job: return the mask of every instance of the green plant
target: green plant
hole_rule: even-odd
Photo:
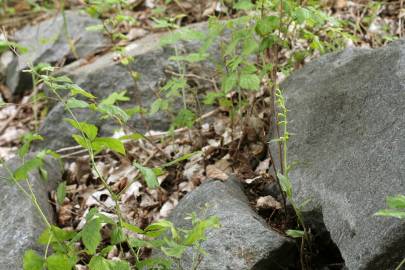
[[[162,108],[171,108],[172,96],[179,96],[179,89],[183,90],[187,83],[184,77],[186,64],[211,60],[219,67],[216,71],[220,78],[221,88],[206,93],[203,104],[210,105],[216,104],[228,110],[232,123],[232,137],[236,137],[233,128],[238,121],[242,127],[247,126],[247,122],[253,110],[249,100],[258,93],[270,98],[270,117],[269,121],[273,130],[273,142],[278,145],[276,153],[269,153],[275,178],[283,193],[284,210],[289,200],[294,210],[298,221],[297,229],[285,232],[290,236],[302,238],[301,250],[303,254],[305,242],[309,241],[308,231],[305,226],[300,210],[300,206],[295,204],[293,196],[293,187],[288,174],[292,167],[287,160],[289,135],[287,127],[287,110],[280,86],[280,74],[286,74],[303,63],[305,59],[317,54],[322,54],[343,47],[347,38],[351,40],[352,36],[343,31],[341,22],[323,12],[318,6],[317,1],[310,1],[306,4],[302,4],[298,1],[286,0],[278,0],[272,1],[262,0],[256,1],[243,0],[233,3],[233,8],[240,12],[241,16],[235,19],[225,21],[221,21],[214,17],[209,19],[208,28],[204,33],[191,29],[182,29],[171,33],[161,40],[162,45],[173,45],[181,41],[200,41],[200,47],[197,51],[181,54],[176,50],[174,55],[171,59],[178,63],[179,73],[177,77],[173,77],[163,88],[166,93],[166,98],[155,100],[151,111],[155,112]],[[189,127],[194,126],[194,122],[190,112],[182,124]],[[213,55],[209,49],[216,44],[220,50],[220,57]],[[248,131],[243,130],[235,151],[238,151],[242,141]],[[159,20],[158,25],[162,27],[171,27],[171,22]],[[293,51],[290,57],[283,56],[286,50]],[[301,264],[304,269],[306,263],[302,259]],[[224,35],[229,38],[221,39]],[[297,46],[301,43],[305,46]]]
[[[44,168],[44,159],[48,154],[58,158],[57,154],[49,150],[43,150],[30,158],[26,159],[31,143],[36,140],[43,140],[41,136],[34,134],[28,134],[22,139],[23,144],[19,151],[19,156],[23,161],[22,165],[13,171],[5,164],[3,164],[9,172],[9,178],[32,202],[38,211],[47,227],[39,239],[39,243],[46,246],[46,251],[43,257],[32,250],[28,250],[24,256],[24,269],[46,269],[51,270],[64,269],[68,270],[73,268],[76,263],[80,261],[88,266],[90,270],[109,269],[131,269],[132,262],[124,259],[111,261],[105,258],[108,252],[115,246],[121,247],[122,243],[128,244],[134,265],[141,269],[145,267],[151,269],[159,265],[166,269],[171,269],[172,261],[181,269],[181,257],[188,247],[199,253],[203,252],[199,244],[203,241],[206,230],[219,227],[219,220],[215,216],[202,220],[192,217],[192,226],[190,230],[178,230],[171,222],[162,220],[148,226],[144,230],[127,222],[122,215],[119,205],[120,195],[113,192],[96,165],[95,158],[96,154],[105,150],[113,151],[121,155],[126,155],[125,146],[122,140],[135,137],[129,136],[119,139],[111,137],[100,137],[96,126],[86,122],[80,122],[73,111],[78,108],[91,110],[100,113],[100,117],[113,119],[122,125],[129,119],[129,115],[116,104],[128,100],[125,91],[113,93],[101,101],[96,102],[96,97],[72,82],[69,78],[63,76],[55,77],[48,74],[54,69],[46,64],[30,70],[36,84],[45,84],[58,101],[62,103],[72,118],[64,120],[77,130],[77,134],[72,135],[73,139],[88,152],[90,164],[104,187],[110,194],[115,203],[114,214],[118,217],[114,219],[102,214],[95,208],[91,209],[86,216],[86,223],[80,231],[67,231],[52,225],[43,212],[33,191],[29,173],[36,170],[46,179],[47,174]],[[134,166],[139,170],[149,188],[155,188],[159,186],[157,176],[167,167],[189,158],[191,154],[153,169],[134,162]],[[160,249],[167,258],[150,258],[143,261],[139,256],[140,250],[146,248]],[[102,243],[101,231],[104,226],[109,227],[112,231],[108,245]],[[57,188],[57,200],[60,204],[64,200],[66,184],[63,182]],[[128,236],[125,229],[144,236],[142,239]],[[26,187],[20,184],[21,180],[25,182]],[[193,269],[197,269],[198,262],[196,262]],[[163,236],[170,231],[170,236]],[[54,253],[49,254],[49,247]]]

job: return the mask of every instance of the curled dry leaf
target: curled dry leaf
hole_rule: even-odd
[[[140,189],[141,191],[142,185],[140,182],[136,181],[137,182],[134,182],[130,185],[122,196],[122,200],[124,203],[126,202],[132,197],[136,198],[137,197],[141,194]]]
[[[224,181],[228,179],[229,176],[226,173],[219,169],[214,165],[208,165],[206,170],[208,179],[209,178],[216,179]]]
[[[255,172],[255,173],[259,174],[263,174],[266,173],[270,165],[270,158],[268,158],[260,162],[258,166],[256,167]]]
[[[94,192],[88,199],[87,198],[86,204],[88,207],[93,206],[102,206],[108,208],[112,208],[115,206],[115,202],[114,201],[107,190],[102,190]]]
[[[71,203],[66,203],[61,206],[58,213],[58,223],[64,226],[68,225],[68,223],[72,220],[73,212],[73,207]]]

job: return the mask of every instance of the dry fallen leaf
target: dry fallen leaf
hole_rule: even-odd
[[[219,169],[214,165],[208,165],[206,170],[208,179],[209,178],[216,179],[224,181],[228,179],[229,177],[226,173]]]
[[[281,209],[282,207],[280,203],[273,197],[269,195],[267,196],[257,198],[256,207],[262,209],[267,209],[271,208],[276,209]]]

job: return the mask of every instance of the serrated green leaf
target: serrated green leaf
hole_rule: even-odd
[[[195,118],[195,114],[191,111],[188,109],[182,108],[178,113],[175,118],[172,124],[176,127],[186,127],[191,128],[194,124]]]
[[[156,267],[160,267],[157,269],[168,270],[172,269],[173,262],[171,260],[163,258],[147,258],[136,263],[137,269],[155,269]]]
[[[93,219],[88,221],[87,221],[81,232],[83,244],[91,255],[96,253],[97,248],[100,243],[101,243],[102,237],[100,231],[102,227],[102,226],[101,222],[97,219]]]
[[[240,76],[240,80],[239,84],[241,88],[248,90],[252,90],[256,91],[260,89],[260,79],[257,75],[253,74],[243,74]]]
[[[25,251],[23,259],[23,270],[43,270],[43,268],[45,260],[33,250],[29,250]]]
[[[93,256],[90,261],[88,265],[89,269],[92,270],[111,270],[110,268],[107,260],[100,256]]]
[[[228,93],[236,86],[238,79],[238,77],[236,73],[230,73],[232,74],[228,74],[222,79],[221,86],[222,90],[226,93]]]
[[[76,258],[74,257],[69,257],[65,254],[60,254],[56,253],[58,254],[53,254],[48,257],[46,261],[47,267],[48,270],[72,270],[76,262]]]
[[[145,167],[140,164],[136,162],[134,162],[133,165],[139,170],[143,177],[146,183],[149,188],[155,188],[159,187],[159,183],[157,179],[157,177],[155,173],[151,168]]]
[[[280,27],[280,19],[276,16],[268,16],[259,20],[256,25],[255,29],[256,33],[263,37],[264,36],[266,36],[270,34]]]
[[[131,270],[131,268],[129,264],[129,262],[121,260],[112,260],[108,262],[109,264],[110,270]]]
[[[249,0],[241,0],[237,2],[233,7],[234,8],[237,10],[250,10],[254,8],[256,6]]]
[[[64,230],[60,228],[53,225],[51,227],[44,230],[41,234],[38,239],[38,243],[42,245],[46,245],[50,242],[60,241],[61,242],[72,239],[78,234],[76,233],[77,232]]]
[[[115,225],[111,233],[111,243],[112,245],[116,245],[116,244],[124,242],[126,239],[126,238],[123,231],[121,227]]]

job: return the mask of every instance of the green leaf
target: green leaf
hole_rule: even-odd
[[[190,53],[192,54],[185,55],[171,56],[169,59],[169,60],[174,61],[185,61],[191,63],[199,62],[207,59],[209,55],[208,53]]]
[[[137,269],[157,269],[168,270],[172,269],[172,265],[173,263],[171,260],[163,258],[148,258],[141,261],[138,261],[136,264]],[[155,268],[158,267],[160,268]]]
[[[140,172],[143,176],[146,183],[149,188],[155,188],[159,187],[159,183],[157,179],[157,177],[155,173],[151,168],[145,167],[140,164],[136,162],[133,163],[133,164]]]
[[[69,257],[65,254],[61,254],[55,253],[57,254],[53,254],[47,258],[47,269],[50,270],[72,270],[76,262],[76,258],[74,257]]]
[[[89,269],[92,270],[111,270],[109,266],[109,264],[107,260],[100,256],[93,256],[90,261],[88,265]]]
[[[288,230],[287,229],[286,234],[289,236],[293,238],[300,238],[304,237],[305,233],[304,231],[300,230]]]
[[[129,262],[121,260],[108,260],[98,255],[93,257],[90,261],[88,267],[89,265],[90,270],[131,270]]]
[[[25,251],[23,259],[23,270],[43,270],[43,267],[45,260],[33,250],[29,250]]]
[[[169,102],[166,100],[159,98],[158,98],[151,104],[149,114],[152,115],[162,110],[163,111],[167,110],[169,107]]]
[[[123,223],[123,228],[124,228],[131,231],[136,233],[139,234],[144,234],[145,232],[140,228],[139,227],[132,224],[131,224],[124,222]]]
[[[248,90],[252,90],[256,91],[260,89],[260,79],[257,75],[253,74],[242,74],[240,78],[240,82],[239,84],[241,88]]]
[[[97,107],[97,111],[101,112],[103,115],[111,118],[115,118],[124,123],[128,121],[130,117],[124,110],[117,106],[116,105],[100,103]]]
[[[188,109],[182,108],[178,113],[175,118],[172,124],[176,127],[186,127],[191,128],[194,124],[195,118],[195,114],[191,111]]]
[[[95,152],[99,152],[103,150],[108,149],[114,151],[123,155],[125,155],[125,147],[122,141],[119,140],[119,139],[107,137],[97,137],[92,143],[91,145]]]
[[[249,0],[241,0],[237,2],[233,7],[234,8],[237,10],[250,10],[254,8],[256,6]]]
[[[185,245],[192,245],[199,241],[204,240],[205,238],[205,233],[207,229],[214,228],[219,228],[220,225],[219,218],[215,216],[212,216],[207,219],[198,221],[187,235],[187,236],[184,242]]]
[[[88,92],[80,87],[76,85],[73,84],[69,86],[70,92],[71,95],[73,96],[80,95],[86,97],[90,99],[95,99],[96,97],[89,92]]]
[[[110,94],[107,98],[104,99],[99,103],[104,104],[112,105],[114,104],[121,101],[129,101],[130,99],[126,94],[127,91],[125,89],[124,91],[118,92],[114,92]]]
[[[38,243],[42,245],[47,245],[49,241],[50,242],[62,242],[64,241],[73,239],[77,234],[77,232],[64,230],[60,228],[53,225],[52,224],[51,228],[48,228],[43,231],[38,239]]]
[[[161,248],[161,249],[166,256],[170,257],[174,257],[180,259],[187,248],[187,246],[182,245],[178,244],[174,241],[169,241],[168,239],[167,244],[167,246]]]
[[[294,15],[294,16],[299,24],[300,24],[304,23],[307,19],[311,17],[311,13],[308,9],[301,7],[299,7],[295,10]]]
[[[34,158],[27,161],[21,166],[14,171],[14,177],[17,181],[26,179],[28,178],[28,174],[34,170],[40,168],[42,165],[43,167],[43,160],[37,157]]]
[[[194,156],[195,155],[202,153],[201,151],[196,151],[196,152],[184,154],[184,155],[174,160],[169,162],[162,165],[160,166],[164,168],[166,167],[169,167],[178,163],[182,161],[187,160]]]
[[[225,93],[229,93],[236,85],[238,80],[238,77],[236,73],[231,73],[222,78],[221,88]]]
[[[71,109],[81,108],[81,109],[90,107],[88,106],[90,105],[86,102],[81,100],[79,100],[73,97],[71,98],[69,98],[66,103],[66,106]]]
[[[279,17],[275,16],[267,16],[267,17],[260,19],[257,23],[255,29],[256,33],[263,37],[264,36],[266,36],[270,34],[280,27],[280,21]]]
[[[121,227],[115,225],[111,233],[111,243],[112,245],[116,245],[116,244],[124,242],[126,239],[126,238]]]
[[[4,52],[5,51],[9,50],[10,48],[14,48],[18,49],[21,54],[23,54],[27,52],[28,50],[27,48],[17,43],[8,41],[6,40],[0,40],[0,54]]]
[[[97,24],[95,25],[91,25],[86,27],[85,30],[91,32],[100,32],[104,30],[104,28],[103,24]]]
[[[79,145],[86,149],[90,148],[89,147],[89,146],[85,138],[79,135],[75,134],[73,134],[72,137]]]
[[[119,138],[121,140],[137,140],[145,138],[143,134],[139,133],[131,133],[133,134],[125,135]]]
[[[56,194],[57,202],[60,205],[62,205],[66,196],[66,183],[65,181],[60,183],[59,184],[57,188]]]
[[[98,129],[95,125],[86,123],[87,122],[76,122],[75,120],[71,119],[65,118],[65,121],[69,123],[71,126],[84,133],[90,141],[93,141],[96,137],[98,133]]]
[[[102,227],[102,225],[99,219],[95,218],[86,222],[86,223],[82,230],[82,240],[84,245],[90,254],[95,254],[98,246],[101,242],[102,238],[100,231]]]
[[[18,154],[20,158],[23,158],[28,152],[32,142],[36,140],[43,140],[43,137],[37,134],[35,134],[28,132],[30,133],[25,134],[22,139],[23,144],[19,150],[18,149]]]
[[[281,187],[283,192],[285,192],[288,198],[291,198],[292,196],[292,185],[290,179],[286,176],[278,172],[277,175],[280,182]]]
[[[399,195],[395,196],[388,196],[387,199],[387,206],[390,208],[394,208],[405,209],[405,195]]]
[[[380,210],[376,213],[373,215],[377,216],[392,217],[400,219],[405,219],[405,211],[396,209],[382,209],[384,210]]]
[[[129,262],[121,260],[112,260],[108,262],[109,264],[110,270],[131,270],[131,268],[129,264]]]

